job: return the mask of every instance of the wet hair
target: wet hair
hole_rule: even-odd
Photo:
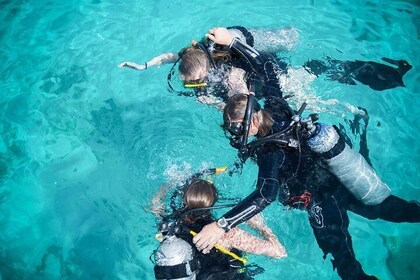
[[[191,46],[182,50],[179,55],[181,59],[179,66],[179,71],[181,75],[181,79],[184,81],[190,81],[194,80],[198,76],[204,78],[207,74],[210,68],[210,63],[206,55],[202,50],[197,48],[193,46]]]
[[[195,208],[208,207],[213,206],[217,199],[217,190],[213,184],[205,180],[197,179],[192,182],[188,187],[184,194],[184,198],[183,199],[184,205],[191,209]]]
[[[228,101],[224,109],[223,116],[225,126],[228,126],[232,119],[244,119],[248,99],[247,95],[243,94],[236,94],[231,97]],[[264,110],[257,111],[255,109],[253,113],[254,113],[253,117],[257,114],[259,122],[258,133],[261,136],[266,136],[270,131],[273,123],[273,119],[270,113]]]

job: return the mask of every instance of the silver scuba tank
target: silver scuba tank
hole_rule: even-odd
[[[382,181],[374,170],[358,152],[352,149],[347,144],[341,145],[345,148],[337,148],[341,136],[339,135],[334,127],[323,123],[317,123],[316,135],[311,137],[307,142],[311,150],[320,154],[328,153],[324,160],[328,166],[331,173],[333,173],[340,181],[358,200],[367,205],[375,205],[380,203],[390,195],[390,188]]]
[[[166,237],[162,242],[154,254],[155,266],[155,275],[156,279],[165,279],[188,280],[192,280],[196,279],[198,266],[197,261],[194,257],[195,255],[192,246],[184,240],[173,235]]]

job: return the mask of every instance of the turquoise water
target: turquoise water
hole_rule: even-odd
[[[170,65],[141,72],[117,68],[117,64],[125,60],[141,62],[161,53],[178,51],[193,39],[198,39],[212,26],[240,25],[270,30],[289,25],[299,29],[299,40],[293,50],[279,54],[296,67],[308,59],[329,56],[339,59],[379,61],[381,57],[408,60],[414,67],[404,78],[406,87],[377,92],[363,85],[349,86],[319,79],[299,89],[313,100],[337,99],[342,104],[347,103],[368,108],[371,119],[367,137],[373,165],[395,194],[406,199],[420,200],[419,178],[420,154],[419,106],[420,59],[418,44],[420,20],[418,1],[302,1],[150,1],[22,1],[0,1],[0,59],[0,117],[0,279],[153,279],[153,271],[149,257],[156,246],[154,217],[147,211],[150,199],[165,181],[177,182],[204,167],[228,165],[234,162],[236,154],[220,129],[221,113],[194,100],[169,94],[166,88],[166,78]],[[420,225],[394,224],[382,221],[370,221],[350,213],[350,227],[357,256],[367,272],[383,279],[419,279]],[[287,248],[289,258],[276,261],[251,255],[251,260],[267,270],[255,279],[338,279],[328,258],[323,260],[304,212],[283,210],[278,204],[265,209],[266,218]],[[247,163],[241,176],[220,176],[215,180],[223,197],[243,197],[252,190],[257,170],[255,165]],[[349,129],[347,121],[353,117],[341,105],[323,105],[321,117],[324,121],[338,123]]]

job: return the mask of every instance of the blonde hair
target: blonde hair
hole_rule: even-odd
[[[242,119],[245,117],[245,113],[248,99],[247,95],[243,94],[236,94],[231,97],[228,101],[224,109],[223,116],[225,126],[228,126],[232,119]],[[259,121],[258,132],[259,136],[266,136],[270,132],[273,122],[274,122],[271,114],[264,110],[258,111],[254,110],[254,116],[256,112]]]
[[[191,46],[184,49],[180,52],[180,56],[181,60],[179,66],[179,71],[181,75],[181,79],[185,81],[191,81],[197,79],[196,77],[202,78],[206,77],[210,68],[210,63],[208,59],[206,54],[200,49],[193,46]]]

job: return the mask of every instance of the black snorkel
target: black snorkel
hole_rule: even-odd
[[[244,118],[242,123],[230,123],[227,129],[233,136],[230,139],[230,145],[235,148],[239,150],[238,155],[242,162],[245,162],[248,152],[248,140],[249,132],[251,124],[253,118],[254,110],[257,112],[261,110],[261,107],[253,93],[247,94],[247,101]],[[251,90],[254,88],[251,86]]]
[[[258,112],[261,108],[259,104],[254,95],[255,94],[249,94],[248,97],[247,105],[245,113],[245,115],[243,123],[243,133],[241,146],[239,150],[239,156],[241,160],[248,154],[248,146],[247,146],[250,127],[251,125],[253,114],[254,109]]]

